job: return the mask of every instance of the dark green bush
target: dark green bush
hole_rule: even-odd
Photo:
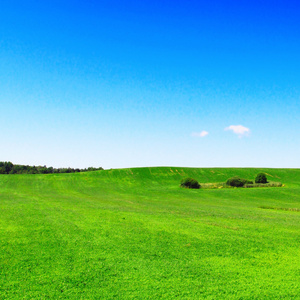
[[[260,173],[256,176],[255,181],[255,183],[263,183],[263,184],[267,183],[267,178],[265,174],[266,173]]]
[[[242,180],[240,177],[236,176],[235,177],[229,178],[226,182],[227,185],[234,187],[242,187],[244,184],[243,178]]]
[[[198,189],[201,187],[197,180],[196,180],[192,178],[186,178],[181,181],[181,185],[180,186],[185,188]]]
[[[241,178],[237,176],[234,177],[230,178],[226,181],[227,186],[228,185],[234,187],[242,187],[246,184],[253,184],[253,181],[250,181],[246,179]]]

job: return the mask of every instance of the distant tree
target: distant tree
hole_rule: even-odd
[[[38,168],[39,173],[42,174],[48,174],[49,172],[48,173],[48,168],[44,167],[40,167],[42,168]]]
[[[263,184],[267,183],[267,178],[265,173],[261,173],[257,174],[257,175],[255,179],[255,183],[263,183]]]
[[[9,174],[10,172],[13,168],[13,164],[10,162],[5,162],[4,165],[5,170],[6,174]]]
[[[48,169],[48,173],[53,173],[53,167],[49,167]]]
[[[198,181],[192,178],[186,178],[181,181],[181,185],[180,186],[185,188],[198,189],[202,186],[198,183]]]
[[[47,167],[46,165],[42,166],[17,165],[15,165],[10,162],[0,162],[0,174],[40,174],[61,173],[66,173],[83,172],[100,170],[104,170],[103,169],[102,167],[97,168],[91,167],[83,169],[76,168],[78,169],[70,168],[59,168]]]

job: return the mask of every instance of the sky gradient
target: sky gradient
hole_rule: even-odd
[[[145,1],[4,1],[0,2],[0,136],[1,140],[0,161],[11,161],[17,164],[44,165],[56,167],[94,167],[115,168],[146,166],[225,167],[300,167],[300,4],[295,1]]]

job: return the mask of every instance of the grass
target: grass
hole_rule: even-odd
[[[224,169],[164,168],[158,167],[99,171],[84,173],[40,175],[0,175],[0,299],[224,299],[300,299],[300,247],[300,169]],[[209,189],[191,190],[178,187],[182,178],[191,177],[203,184],[214,182],[225,182],[227,178],[237,175],[243,178],[254,178],[258,172],[266,172],[269,180],[284,183],[282,188]]]

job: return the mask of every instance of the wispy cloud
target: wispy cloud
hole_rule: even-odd
[[[237,134],[240,138],[244,136],[246,136],[250,133],[250,129],[241,125],[230,125],[230,126],[225,128],[224,130],[226,131],[230,130],[234,132],[233,133]]]
[[[194,137],[201,137],[202,138],[208,135],[210,133],[204,130],[200,132],[193,132],[192,135]]]

